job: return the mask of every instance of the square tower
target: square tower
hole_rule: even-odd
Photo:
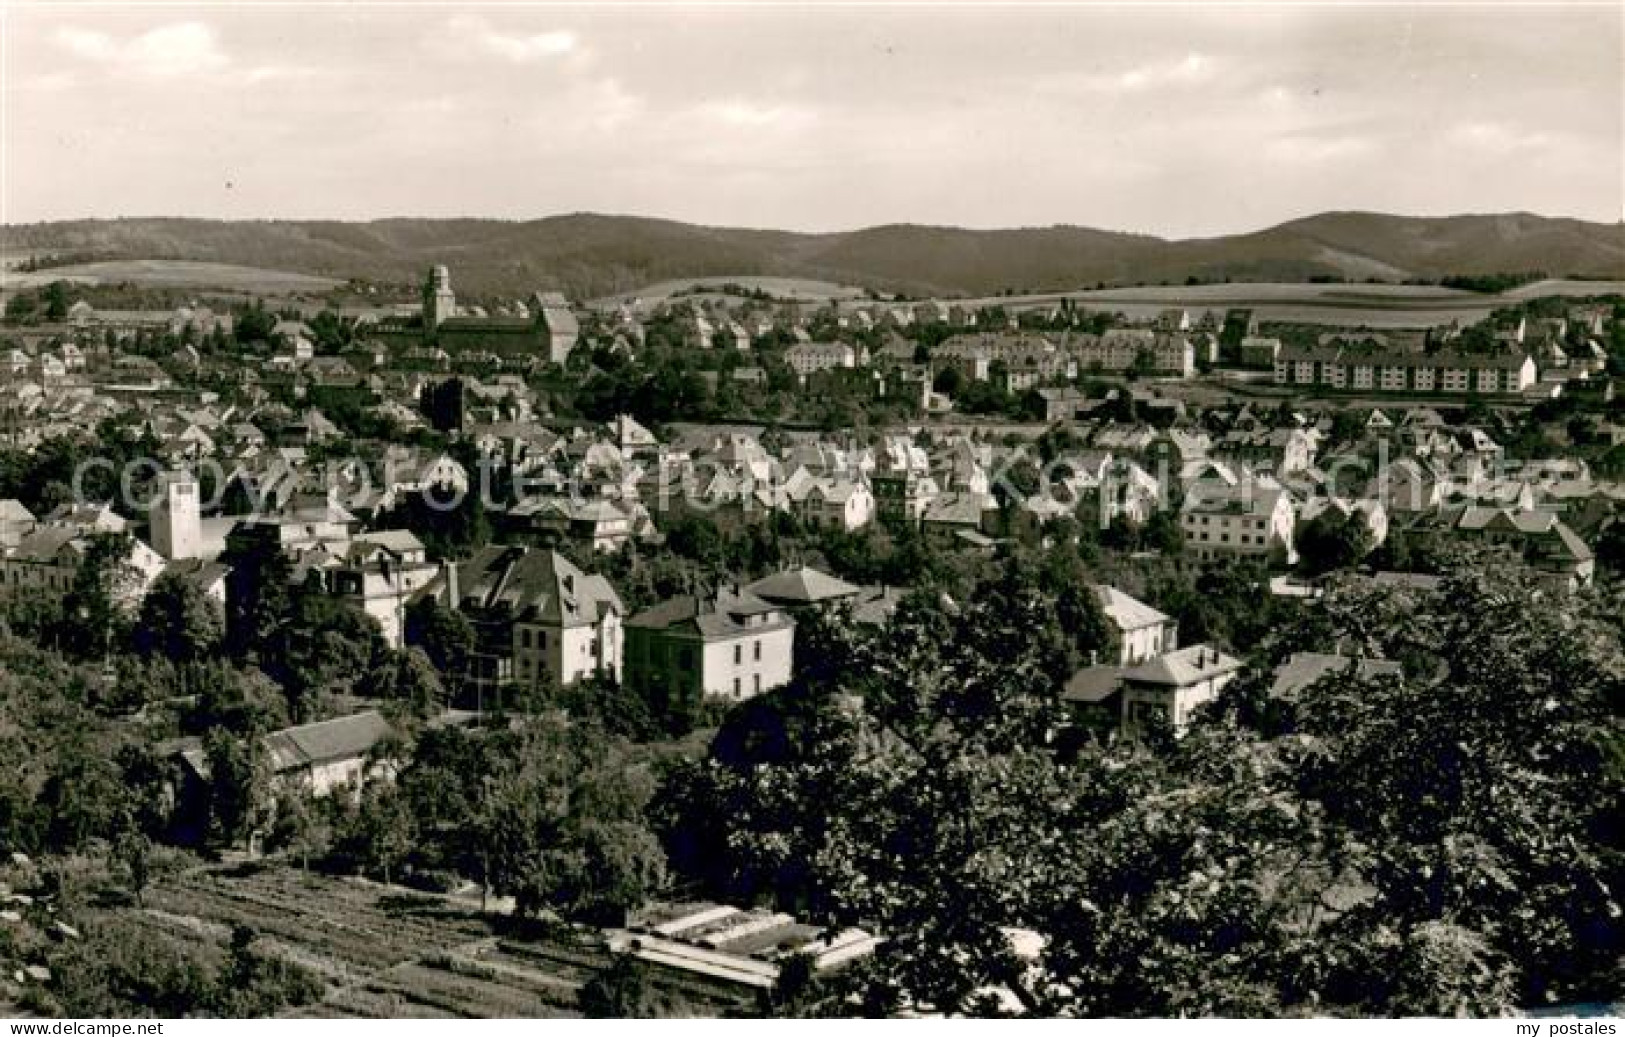
[[[202,548],[199,489],[196,479],[189,472],[170,472],[160,476],[157,485],[158,494],[149,512],[149,522],[152,545],[167,560],[198,558]]]

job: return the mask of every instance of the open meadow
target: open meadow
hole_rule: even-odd
[[[208,288],[265,295],[279,295],[303,292],[327,292],[343,283],[335,279],[287,271],[221,263],[166,259],[132,259],[74,264],[28,272],[7,270],[3,277],[7,290],[35,287],[57,281],[91,285],[133,284],[138,286]]]

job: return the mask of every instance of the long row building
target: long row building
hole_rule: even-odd
[[[1274,363],[1274,381],[1279,385],[1310,386],[1340,390],[1365,390],[1386,392],[1503,395],[1520,394],[1537,382],[1536,363],[1527,353],[1512,351],[1482,354],[1443,350],[1432,353],[1399,348],[1376,336],[1361,339],[1327,336],[1314,346],[1288,346],[1281,349]]]
[[[1148,374],[1188,377],[1195,371],[1196,351],[1188,336],[1149,329],[1110,329],[1103,334],[1063,333],[1057,340],[1043,334],[1006,332],[961,334],[950,337],[933,351],[933,360],[940,366],[957,368],[965,377],[979,381],[993,379],[998,364],[1005,389],[1017,391],[1073,379],[1086,372],[1122,372],[1138,367]]]

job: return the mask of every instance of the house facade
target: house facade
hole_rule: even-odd
[[[626,622],[626,683],[670,704],[695,703],[711,697],[737,702],[783,685],[790,680],[795,622],[784,608],[745,591],[729,589],[709,595],[672,598],[634,616]]]
[[[1118,654],[1114,660],[1100,660],[1124,667],[1136,666],[1177,648],[1178,625],[1176,620],[1123,592],[1107,585],[1096,585],[1095,592],[1107,617],[1117,629],[1119,637]]]
[[[1287,492],[1278,486],[1243,479],[1236,486],[1197,484],[1190,489],[1181,510],[1180,521],[1186,552],[1200,559],[1240,556],[1270,558],[1278,555],[1286,561],[1292,561],[1295,510]]]
[[[475,649],[468,676],[480,693],[508,686],[563,688],[595,675],[623,679],[624,605],[605,577],[586,573],[554,550],[494,545],[481,549],[468,561],[446,566],[422,593],[465,614],[475,631]]]
[[[1405,393],[1445,393],[1479,395],[1515,395],[1535,384],[1538,372],[1533,358],[1524,352],[1470,354],[1447,350],[1433,353],[1414,352],[1393,347],[1378,339],[1346,344],[1333,338],[1315,346],[1291,346],[1283,348],[1274,360],[1274,380],[1278,385],[1313,386],[1327,389]]]
[[[1189,726],[1193,713],[1202,705],[1215,699],[1223,688],[1241,673],[1242,662],[1207,645],[1195,645],[1162,655],[1122,673],[1121,715],[1123,732],[1131,737],[1141,734],[1157,719],[1165,720],[1177,734]]]

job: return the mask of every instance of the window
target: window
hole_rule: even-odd
[[[760,674],[753,675],[753,691],[758,694],[762,691],[762,679]]]
[[[753,657],[755,661],[761,661],[762,657],[762,645],[760,640],[753,643]]]
[[[743,660],[743,649],[742,645],[736,644],[733,649],[733,661],[736,666],[741,664]]]
[[[742,679],[736,676],[733,680],[733,696],[738,699],[742,694]]]

